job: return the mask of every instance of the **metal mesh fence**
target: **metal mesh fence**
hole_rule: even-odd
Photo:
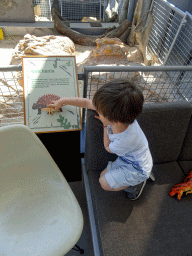
[[[148,43],[149,49],[151,50],[152,54],[155,54],[158,58],[161,64],[165,63],[168,57],[170,51],[183,25],[185,24],[186,20],[185,21],[186,14],[166,1],[160,0],[154,0],[151,9],[154,20],[153,26],[151,32]]]
[[[162,0],[158,1],[154,0],[153,4],[151,8],[154,21],[151,33],[149,39],[148,45],[151,52],[157,56],[161,64],[168,66],[187,66],[192,65],[192,16],[189,12],[184,12],[175,7],[169,3]],[[180,94],[187,99],[191,98],[191,83],[186,83],[187,75],[189,82],[192,77],[189,75],[182,72],[176,74],[173,72],[169,72],[169,77],[172,81],[174,79],[179,85],[177,91],[178,94]]]
[[[85,67],[86,79],[86,85],[84,93],[84,97],[92,99],[94,94],[97,90],[100,87],[104,84],[113,80],[114,79],[123,78],[132,80],[140,88],[143,93],[145,99],[145,103],[169,102],[181,100],[187,100],[192,102],[192,84],[191,79],[192,71],[192,67],[142,67],[138,66],[136,67],[132,66],[122,67],[100,67]],[[172,76],[168,75],[171,71]],[[187,93],[188,97],[184,97]]]
[[[189,14],[185,16],[185,21],[176,37],[173,45],[170,50],[169,55],[167,59],[165,64],[169,66],[172,65],[190,65],[192,64],[191,59],[192,61],[192,16]]]
[[[61,12],[61,16],[68,20],[68,21],[77,22],[81,21],[85,17],[91,17],[95,18],[99,21],[105,22],[108,17],[106,13],[106,9],[111,9],[111,12],[115,12],[120,16],[123,6],[123,0],[114,0],[116,1],[110,0],[60,0]]]
[[[52,20],[51,12],[51,8],[53,1],[54,0],[33,0],[35,14],[39,17],[44,17],[48,19],[48,20]]]
[[[70,0],[63,0],[65,1],[61,1],[61,16],[70,21],[80,21],[85,17],[93,17],[97,19],[97,20],[101,20],[103,16],[103,6],[101,0],[99,1],[93,1],[95,0],[89,1],[74,0],[68,1]]]
[[[0,68],[0,126],[4,126],[10,124],[23,124],[24,122],[24,117],[23,96],[23,89],[22,82],[21,67],[19,68],[8,68],[4,69]]]
[[[169,102],[181,100],[186,100],[192,103],[192,66],[163,67],[129,66],[92,66],[84,68],[84,74],[79,74],[78,77],[80,80],[84,79],[84,92],[80,95],[92,99],[96,90],[104,84],[114,79],[121,78],[127,78],[133,80],[143,93],[145,99],[145,103],[152,103]],[[5,68],[0,68],[0,127],[11,124],[23,124],[24,122],[23,86],[22,77],[22,66],[10,66]]]

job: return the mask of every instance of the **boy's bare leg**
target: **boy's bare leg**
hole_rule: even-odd
[[[100,177],[101,177],[107,172],[107,168],[101,172]]]
[[[105,170],[101,172],[99,180],[99,182],[102,188],[107,191],[116,191],[125,190],[123,189],[127,188],[127,186],[118,188],[119,189],[114,189],[110,187],[104,175],[107,171],[107,169],[105,169]]]

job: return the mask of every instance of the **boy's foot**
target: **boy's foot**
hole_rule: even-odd
[[[134,200],[138,199],[142,192],[145,186],[146,182],[146,179],[145,181],[135,186],[131,186],[127,188],[124,190],[126,193],[127,198],[128,198],[132,200]]]

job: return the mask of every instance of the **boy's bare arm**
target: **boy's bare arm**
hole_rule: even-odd
[[[92,102],[92,100],[85,98],[68,97],[63,97],[65,98],[62,98],[57,101],[53,101],[53,103],[47,106],[53,108],[57,110],[58,110],[62,107],[66,105],[71,105],[76,106],[81,108],[85,108],[89,109],[96,110]]]
[[[107,128],[105,125],[104,130],[104,146],[107,152],[108,150],[109,153],[113,153],[109,148],[109,144],[111,141],[109,138],[108,134],[107,133]]]

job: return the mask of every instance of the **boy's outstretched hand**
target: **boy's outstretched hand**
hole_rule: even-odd
[[[59,99],[58,101],[54,101],[46,107],[51,108],[52,108],[56,110],[57,111],[66,104],[63,104],[63,101],[62,103]]]
[[[61,98],[57,101],[53,101],[52,103],[48,105],[48,107],[53,108],[56,110],[60,109],[62,106],[69,105],[75,106],[77,107],[90,109],[95,110],[95,108],[92,102],[92,100],[86,98],[72,97],[64,97],[62,98]]]

